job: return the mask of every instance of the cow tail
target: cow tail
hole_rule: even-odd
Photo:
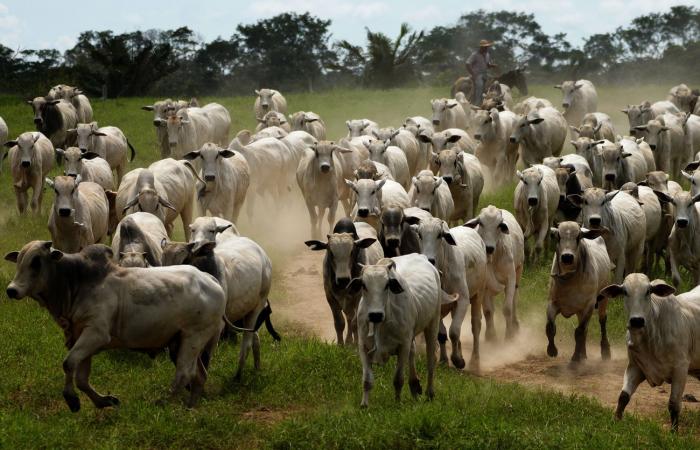
[[[269,301],[263,310],[262,310],[257,319],[254,329],[257,331],[261,326],[264,321],[267,330],[271,336],[275,341],[281,341],[281,337],[274,328],[270,318],[272,312]]]
[[[135,149],[132,145],[127,138],[127,144],[130,149],[131,153],[131,160],[129,160],[133,162],[134,158],[135,160],[136,153]]]

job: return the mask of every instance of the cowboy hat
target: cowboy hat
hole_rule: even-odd
[[[493,45],[493,42],[491,42],[487,40],[480,40],[479,45],[481,47],[489,47]]]

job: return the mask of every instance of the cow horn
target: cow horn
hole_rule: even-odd
[[[172,210],[176,212],[177,212],[177,210],[168,200],[164,199],[160,196],[158,196],[158,203],[164,207]]]
[[[124,207],[122,211],[123,214],[130,208],[134,206],[138,203],[138,196],[136,196],[128,202]]]

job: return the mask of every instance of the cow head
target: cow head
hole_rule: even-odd
[[[633,273],[626,276],[621,285],[610,285],[601,290],[600,295],[607,298],[624,297],[624,305],[628,318],[628,328],[630,336],[632,339],[631,345],[637,343],[639,338],[646,328],[650,325],[648,321],[651,317],[652,302],[656,300],[651,296],[662,297],[667,297],[675,293],[675,289],[661,280],[650,281],[648,277],[644,274],[638,273]]]
[[[82,173],[82,168],[83,160],[89,160],[100,157],[97,153],[91,152],[83,152],[77,147],[70,147],[64,150],[59,148],[56,149],[56,153],[62,156],[64,161],[64,175],[75,178]]]
[[[697,211],[695,205],[700,199],[700,194],[693,195],[692,193],[685,191],[679,192],[672,196],[659,191],[654,191],[654,192],[662,203],[671,203],[674,207],[674,213],[675,227],[681,229],[687,228],[691,225],[696,224]]]
[[[543,178],[543,171],[538,167],[530,167],[521,172],[522,171],[517,171],[516,173],[519,178],[523,186],[528,207],[536,207],[541,203],[542,189],[541,185]]]
[[[346,179],[345,181],[348,187],[349,187],[354,191],[357,196],[357,214],[359,217],[366,218],[372,215],[379,215],[381,212],[380,208],[381,202],[381,190],[387,180],[378,181],[363,179],[354,182]]]
[[[47,185],[54,190],[55,196],[53,207],[53,213],[58,217],[65,219],[75,219],[75,210],[78,199],[78,191],[79,179],[67,176],[58,176],[52,180],[47,177],[45,181]]]
[[[30,169],[35,160],[35,151],[36,153],[35,145],[42,135],[39,133],[31,132],[24,132],[16,140],[8,141],[4,144],[6,147],[11,148],[16,146],[19,158],[19,164],[22,169]]]
[[[443,98],[441,99],[435,99],[431,100],[432,116],[432,122],[434,126],[439,127],[445,122],[448,110],[454,108],[459,104],[457,101]]]
[[[317,168],[321,173],[330,173],[334,171],[335,166],[333,154],[336,153],[352,153],[352,150],[341,147],[332,141],[320,141],[313,144],[310,148],[314,151]]]
[[[571,221],[566,221],[559,224],[558,227],[550,229],[550,234],[556,243],[556,259],[557,275],[564,275],[576,271],[585,261],[587,255],[585,247],[581,245],[581,239],[594,239],[607,233],[608,229],[604,228],[596,230],[590,230],[585,228],[581,228],[578,223]]]
[[[353,268],[358,261],[358,254],[361,249],[367,248],[376,242],[376,238],[365,238],[361,239],[357,237],[356,233],[349,233],[345,232],[339,233],[335,232],[327,235],[327,242],[323,242],[315,240],[306,241],[305,244],[313,250],[326,250],[328,259],[334,276],[333,283],[341,288],[346,288],[350,282],[353,275]]]
[[[602,170],[603,186],[607,189],[614,189],[619,186],[619,181],[623,174],[624,159],[632,156],[632,153],[625,151],[622,145],[618,143],[607,142],[597,147],[597,153],[602,162]]]
[[[366,119],[356,119],[354,120],[350,120],[346,121],[346,125],[348,129],[350,138],[355,138],[367,134],[365,130],[372,124]]]
[[[634,126],[635,137],[642,138],[647,142],[652,151],[654,151],[661,146],[664,139],[669,128],[663,125],[660,121],[655,119],[648,121],[646,125]]]
[[[463,165],[462,153],[454,149],[441,150],[439,153],[433,153],[433,163],[438,169],[438,175],[449,185],[456,183],[465,184],[463,179],[465,173]]]
[[[433,176],[432,172],[428,170],[422,170],[417,176],[412,178],[413,190],[413,198],[411,199],[412,205],[424,210],[430,212],[436,195],[437,190],[444,181],[443,178]]]
[[[382,259],[375,265],[368,265],[363,268],[361,276],[352,280],[348,288],[354,291],[362,291],[362,312],[367,315],[359,319],[363,321],[366,320],[374,324],[381,324],[386,318],[387,303],[392,295],[398,295],[404,292],[401,280],[395,269],[395,264],[393,260],[389,259]]]
[[[235,152],[229,149],[223,149],[212,143],[205,143],[201,149],[190,152],[184,155],[184,159],[191,161],[201,158],[202,162],[202,173],[204,181],[208,183],[215,183],[221,171],[222,164],[223,159],[234,157]]]
[[[190,124],[189,114],[186,108],[176,111],[178,112],[170,111],[168,114],[166,120],[166,124],[168,139],[168,145],[172,148],[177,147],[180,142],[181,134],[184,127]]]
[[[615,196],[621,192],[617,190],[609,192],[600,188],[588,188],[581,195],[577,194],[566,196],[571,202],[582,209],[583,221],[584,225],[588,228],[597,229],[607,225],[607,216],[606,209]]]
[[[264,112],[266,112],[273,109],[274,103],[272,99],[276,92],[275,90],[269,89],[261,89],[259,90],[255,90],[255,93],[258,97],[260,106]]]
[[[478,125],[477,131],[473,135],[476,140],[489,140],[494,136],[497,125],[498,126],[500,117],[498,110],[494,108],[490,110],[480,110],[474,113],[474,120]]]
[[[192,224],[188,225],[191,232],[190,243],[195,243],[194,250],[196,250],[207,242],[215,242],[217,235],[231,228],[236,231],[232,223],[220,218],[206,217],[198,217]]]
[[[563,95],[562,106],[565,110],[569,108],[574,102],[575,96],[577,92],[583,85],[582,83],[577,83],[574,81],[566,81],[559,85],[554,87],[561,89]]]
[[[9,284],[6,290],[8,298],[13,299],[21,299],[28,296],[32,296],[38,293],[46,290],[46,285],[49,281],[53,272],[54,263],[63,257],[63,253],[52,248],[52,241],[31,241],[24,246],[20,251],[14,251],[9,253],[5,256],[5,260],[16,263],[17,267],[15,275],[13,279]]]
[[[425,255],[430,263],[434,265],[438,263],[442,250],[441,243],[454,246],[456,242],[449,229],[448,225],[444,220],[437,218],[428,218],[421,220],[414,217],[406,218],[415,228],[419,238],[421,254]]]
[[[34,117],[33,122],[39,131],[44,124],[44,114],[47,106],[59,104],[60,99],[53,99],[49,97],[36,97],[31,100],[27,100],[27,103],[32,106]]]
[[[464,226],[475,228],[484,242],[487,255],[492,255],[502,240],[504,235],[508,235],[510,231],[508,226],[503,219],[503,215],[502,210],[492,205],[490,205],[480,211],[479,216],[465,223]]]
[[[97,122],[94,121],[90,123],[84,123],[78,124],[76,128],[68,130],[70,133],[74,133],[77,137],[77,147],[83,152],[87,152],[94,149],[94,137],[106,136],[106,134],[99,131],[99,127]]]
[[[403,226],[406,219],[402,208],[395,206],[390,206],[381,211],[380,222],[381,229],[380,234],[383,240],[383,245],[389,248],[396,249],[400,248],[403,231]]]
[[[533,127],[543,122],[544,118],[539,117],[538,112],[532,112],[526,116],[522,116],[517,123],[514,130],[509,139],[511,143],[519,143],[524,139],[530,137],[530,136],[534,130]]]

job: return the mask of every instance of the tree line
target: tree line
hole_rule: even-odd
[[[145,95],[186,96],[249,94],[256,88],[272,87],[285,91],[309,91],[339,87],[365,87],[388,88],[410,85],[446,85],[465,73],[464,63],[480,39],[496,41],[492,54],[502,70],[526,66],[531,82],[581,78],[613,83],[696,80],[700,69],[700,9],[690,6],[675,6],[663,13],[653,13],[637,17],[629,25],[607,33],[590,35],[578,48],[569,42],[565,33],[547,35],[532,14],[504,11],[489,12],[481,10],[465,13],[454,24],[423,31],[414,30],[407,24],[402,25],[395,36],[366,29],[366,42],[361,45],[344,41],[333,41],[329,29],[332,22],[308,14],[285,13],[250,24],[239,24],[231,37],[206,42],[187,26],[172,30],[150,30],[116,34],[111,31],[86,31],[81,33],[75,46],[62,54],[56,50],[14,50],[0,45],[0,92],[31,96],[44,93],[49,85],[64,83],[76,85],[91,95],[113,97]]]

